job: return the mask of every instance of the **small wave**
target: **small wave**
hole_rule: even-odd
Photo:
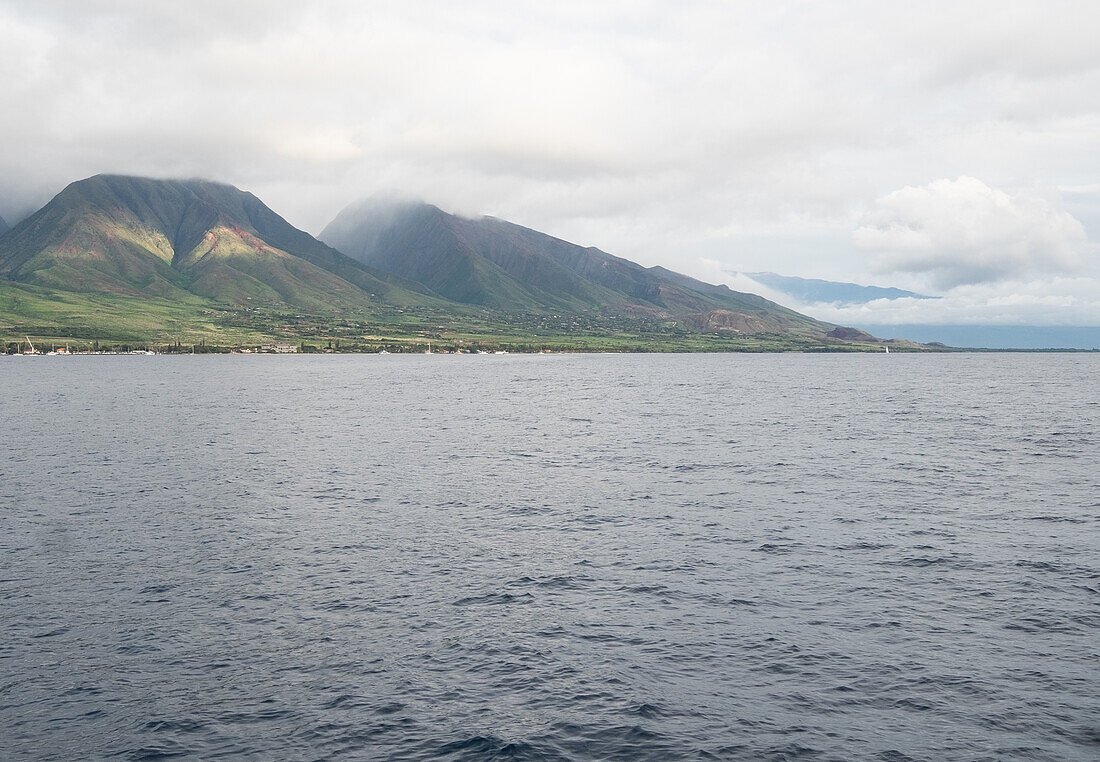
[[[529,603],[535,599],[530,593],[525,593],[517,595],[504,592],[502,593],[493,593],[477,596],[470,596],[459,599],[453,602],[453,606],[486,605],[521,604]]]
[[[634,594],[647,594],[663,596],[669,596],[672,592],[669,588],[663,585],[658,584],[656,585],[643,585],[625,586],[618,588],[618,591]]]
[[[878,753],[877,757],[884,762],[916,762],[915,758],[909,756],[897,750],[891,749]]]
[[[1022,560],[1015,563],[1015,566],[1019,568],[1026,568],[1038,571],[1049,571],[1053,572],[1060,571],[1060,565],[1051,562],[1035,561]]]
[[[661,717],[667,716],[671,713],[661,706],[646,702],[634,704],[629,706],[624,710],[626,714],[636,715],[646,719],[655,719]]]
[[[157,584],[144,587],[139,591],[138,595],[146,595],[158,593],[165,593],[175,589],[178,585],[170,584]]]
[[[913,710],[922,712],[930,710],[935,707],[931,702],[925,701],[915,698],[906,697],[894,701],[893,706],[900,709]]]
[[[778,544],[774,543],[764,543],[753,550],[760,552],[778,554],[787,554],[795,551],[801,547],[801,543]]]
[[[251,724],[264,723],[289,717],[292,713],[286,709],[271,708],[248,712],[229,712],[217,715],[217,722],[228,724]],[[274,703],[270,698],[260,703]]]
[[[145,723],[144,729],[153,732],[170,732],[191,733],[199,731],[206,727],[206,723],[197,720],[189,719],[181,719],[177,720],[152,720]]]
[[[1064,619],[1043,619],[1036,617],[1026,617],[1008,623],[1003,626],[1007,630],[1015,630],[1030,633],[1056,633],[1065,634],[1084,633],[1087,628],[1076,626]]]
[[[32,635],[31,638],[38,639],[54,637],[65,634],[71,630],[71,626],[63,626],[44,632]]]
[[[622,517],[605,516],[585,514],[573,517],[567,520],[568,522],[589,525],[612,523],[620,521]]]
[[[153,653],[161,650],[160,646],[153,643],[127,643],[116,648],[116,652],[122,654],[130,654]]]
[[[591,577],[584,576],[560,575],[559,576],[547,577],[537,579],[525,576],[513,581],[511,585],[522,586],[528,586],[550,590],[577,590],[586,589],[593,581]]]
[[[445,744],[438,749],[437,756],[457,762],[468,760],[544,760],[567,759],[545,746],[519,741],[507,741],[492,735],[484,736],[478,735]]]
[[[187,748],[180,744],[172,742],[166,742],[158,745],[143,746],[126,754],[127,758],[136,761],[144,762],[188,756],[191,752]]]
[[[915,557],[907,557],[902,559],[883,562],[887,565],[892,566],[921,568],[950,563],[950,559],[943,557],[928,557],[919,556]]]
[[[1073,729],[1068,735],[1071,740],[1082,745],[1096,748],[1100,748],[1100,725],[1095,726],[1085,726]]]
[[[363,697],[350,694],[340,694],[321,705],[325,709],[338,709],[355,708],[365,705],[366,701]]]
[[[760,758],[776,762],[787,762],[790,760],[797,760],[820,756],[822,752],[817,749],[796,743],[792,743],[781,746],[773,747],[764,751]]]

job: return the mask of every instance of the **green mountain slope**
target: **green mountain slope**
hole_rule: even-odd
[[[692,350],[866,349],[869,334],[816,321],[761,297],[702,282],[660,267],[647,268],[594,248],[584,247],[499,219],[464,219],[425,204],[356,206],[344,211],[324,232],[327,244],[292,226],[253,195],[225,184],[101,175],[72,183],[40,210],[0,236],[0,335],[12,341],[28,336],[80,341],[182,343],[238,346],[285,341],[412,352],[430,341],[460,351],[496,349]]]
[[[319,235],[323,241],[365,264],[420,282],[436,293],[454,301],[510,311],[548,311],[669,317],[700,331],[730,331],[749,334],[784,333],[824,336],[837,329],[762,298],[701,282],[660,267],[648,268],[591,247],[583,247],[513,223],[487,217],[469,219],[449,214],[433,206],[419,203],[366,203],[345,208]]]
[[[524,283],[508,271],[525,258],[514,247],[507,251],[513,258],[485,256],[483,236],[465,220],[443,212],[434,206],[414,203],[410,205],[358,207],[343,211],[320,235],[322,240],[361,262],[421,283],[442,296],[458,302],[511,311],[537,311],[543,309],[583,309],[586,303],[575,292],[583,293],[588,285],[551,263],[552,270],[563,285],[550,294],[532,283]]]
[[[0,277],[23,283],[78,292],[182,299],[195,295],[220,303],[242,306],[251,303],[284,304],[313,309],[369,306],[376,303],[415,304],[435,301],[422,287],[398,283],[394,277],[359,264],[292,226],[252,195],[231,186],[199,180],[179,181],[100,175],[70,184],[47,205],[0,237]]]

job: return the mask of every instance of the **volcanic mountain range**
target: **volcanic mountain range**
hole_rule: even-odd
[[[815,320],[755,295],[708,284],[660,267],[647,268],[592,247],[584,247],[495,218],[467,219],[423,203],[373,203],[353,205],[339,214],[317,238],[292,226],[252,194],[221,183],[99,175],[70,184],[44,207],[0,235],[0,281],[82,294],[106,294],[242,308],[264,304],[331,314],[342,310],[427,309],[459,313],[618,315],[666,321],[689,331],[875,341],[870,335]]]

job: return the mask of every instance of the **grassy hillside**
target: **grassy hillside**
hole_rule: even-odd
[[[250,347],[271,343],[288,343],[353,352],[421,352],[430,346],[436,351],[671,351],[882,351],[879,346],[862,342],[779,334],[745,336],[727,332],[699,332],[673,322],[628,316],[563,316],[478,310],[465,312],[434,307],[392,308],[335,314],[271,307],[232,308],[193,296],[186,300],[107,294],[78,293],[0,280],[0,343],[15,347],[28,336],[36,346],[108,347],[149,345],[160,348],[206,344],[206,349]],[[892,342],[892,350],[921,348],[905,342]]]
[[[226,319],[230,313],[200,298],[168,299],[157,297],[140,297],[110,293],[81,293],[0,280],[0,336],[5,342],[20,341],[26,336],[36,339],[67,339],[89,343],[96,341],[105,343],[159,341],[165,343],[178,340],[190,343],[207,340],[213,343],[245,343],[263,335],[257,331],[233,328]]]
[[[360,309],[376,304],[419,305],[436,301],[424,288],[398,283],[395,278],[363,266],[289,225],[254,196],[230,186],[202,181],[173,181],[101,175],[71,184],[43,208],[0,238],[0,276],[12,281],[75,292],[157,297],[187,302],[190,296],[208,297],[220,303],[244,306],[253,303],[290,305],[306,308]]]
[[[173,181],[101,175],[71,184],[43,208],[0,237],[0,337],[9,345],[26,337],[47,343],[193,345],[232,347],[289,342],[359,351],[419,351],[431,340],[437,348],[458,351],[498,350],[699,351],[807,349],[875,350],[873,336],[816,321],[756,296],[701,282],[661,268],[650,268],[493,218],[463,219],[424,204],[349,209],[325,233],[362,262],[295,228],[251,194],[227,185],[197,180]]]
[[[495,218],[468,219],[448,214],[429,204],[368,204],[349,206],[320,235],[326,242],[366,264],[425,284],[433,291],[457,302],[513,311],[630,315],[672,318],[701,331],[722,331],[745,334],[786,333],[823,337],[835,328],[758,297],[698,281],[662,268],[648,268],[591,247],[584,247]]]

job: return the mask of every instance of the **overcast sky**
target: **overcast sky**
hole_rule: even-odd
[[[316,234],[347,203],[382,191],[423,198],[453,212],[494,215],[630,258],[737,285],[736,272],[757,270],[904,287],[947,297],[907,308],[986,321],[1100,325],[1100,11],[1095,0],[1076,2],[663,2],[310,2],[207,0],[167,3],[144,0],[0,0],[0,215],[16,221],[73,180],[101,172],[218,179],[254,192],[294,224]],[[895,303],[867,322],[916,322]]]

